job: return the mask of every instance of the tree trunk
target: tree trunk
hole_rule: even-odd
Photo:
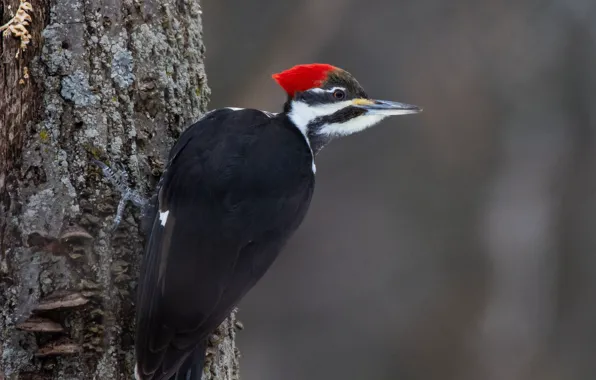
[[[11,18],[20,6],[32,19],[23,35],[22,29],[4,28],[9,33],[0,44],[0,379],[133,379],[134,299],[139,265],[144,239],[139,226],[139,209],[127,208],[123,222],[114,233],[111,229],[120,195],[113,190],[90,160],[97,159],[112,165],[122,165],[137,190],[149,197],[163,168],[167,152],[182,130],[205,111],[209,93],[204,72],[201,13],[197,0],[74,0],[32,1],[30,9],[18,0],[2,0],[0,25],[11,22],[13,27],[20,22]],[[204,379],[237,379],[238,355],[234,342],[234,316],[219,328],[218,347],[210,350]],[[29,38],[28,50],[20,51],[20,44]],[[25,22],[22,12],[16,15]]]

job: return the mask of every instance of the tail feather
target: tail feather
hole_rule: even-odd
[[[201,380],[203,372],[205,360],[206,351],[207,347],[207,340],[203,340],[195,349],[193,352],[185,361],[174,376],[169,379],[171,380]]]

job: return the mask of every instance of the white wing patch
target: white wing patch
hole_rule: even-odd
[[[134,372],[135,380],[142,380],[140,375],[139,372],[138,368],[138,364],[135,364]]]
[[[169,210],[165,210],[167,211],[161,212],[159,213],[159,217],[161,225],[164,226],[165,226],[169,214]]]
[[[260,111],[262,112],[270,118],[274,117],[278,115],[278,113],[274,113],[266,111]]]

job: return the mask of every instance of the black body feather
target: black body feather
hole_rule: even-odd
[[[222,109],[211,112],[184,132],[171,151],[168,165],[160,181],[150,233],[143,262],[138,294],[136,348],[137,370],[141,380],[197,380],[201,378],[207,338],[228,315],[238,302],[266,272],[284,245],[303,220],[309,205],[314,187],[314,175],[312,171],[312,154],[305,138],[284,114],[272,115],[255,110],[240,110]],[[159,215],[167,210],[168,215],[164,226]]]

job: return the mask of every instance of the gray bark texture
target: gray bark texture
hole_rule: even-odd
[[[96,159],[127,171],[132,186],[149,197],[163,169],[167,152],[183,129],[205,112],[209,91],[206,81],[200,5],[197,0],[32,0],[26,13],[31,17],[25,36],[19,28],[5,28],[6,34],[0,41],[0,380],[17,379],[133,379],[134,297],[144,238],[139,227],[140,211],[129,206],[119,228],[112,233],[111,227],[120,196],[90,161]],[[238,378],[238,353],[234,342],[236,322],[233,315],[214,334],[203,379],[229,380]],[[22,4],[18,0],[1,0],[0,25],[8,24]],[[29,39],[23,52],[20,45]]]

